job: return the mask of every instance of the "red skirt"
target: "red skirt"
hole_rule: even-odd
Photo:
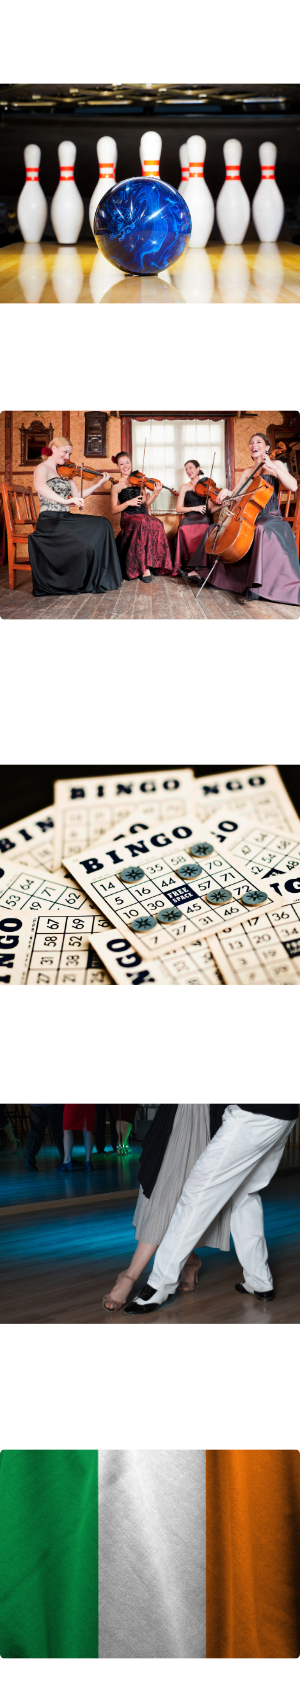
[[[121,530],[117,540],[118,551],[121,567],[125,569],[125,576],[129,579],[137,579],[145,570],[160,574],[174,573],[168,541],[162,522],[155,516],[148,514],[139,514],[135,515],[129,512],[121,513]]]
[[[84,1122],[86,1122],[87,1132],[94,1133],[95,1105],[65,1105],[63,1115],[63,1130],[67,1131],[71,1130],[81,1132],[83,1131]]]
[[[202,542],[204,537],[207,533],[207,517],[204,517],[202,521],[199,520],[192,524],[183,522],[178,528],[174,566],[174,573],[178,574],[180,567],[188,565],[194,552]]]

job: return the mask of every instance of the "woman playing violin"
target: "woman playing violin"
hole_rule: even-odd
[[[283,461],[270,459],[271,440],[263,433],[256,433],[249,439],[250,465],[243,470],[233,490],[221,489],[212,502],[208,499],[208,510],[216,512],[227,496],[237,494],[251,474],[259,468],[263,479],[270,485],[270,498],[256,519],[253,543],[247,553],[236,565],[225,565],[220,558],[209,579],[209,585],[246,595],[249,600],[263,599],[278,602],[300,604],[300,569],[295,538],[291,526],[282,516],[278,499],[279,484],[294,493],[297,489],[297,481],[289,472]],[[199,577],[206,578],[213,557],[207,555],[201,545],[193,559],[193,566],[198,569]]]
[[[190,458],[185,464],[185,471],[188,479],[181,484],[177,500],[176,511],[180,516],[180,521],[177,535],[174,570],[185,577],[197,578],[198,574],[190,569],[190,562],[195,550],[207,533],[207,527],[208,519],[205,494],[197,494],[196,488],[197,483],[201,482],[202,470],[198,462]],[[187,573],[181,571],[187,568]]]
[[[120,562],[125,575],[129,579],[140,578],[146,583],[151,581],[154,574],[172,574],[173,569],[168,540],[161,520],[155,515],[151,515],[151,507],[163,486],[158,480],[150,490],[141,480],[141,489],[130,485],[132,470],[130,457],[122,450],[114,458],[118,468],[118,481],[112,486],[111,503],[113,514],[120,513],[120,532],[117,540]]]
[[[74,477],[68,478],[57,470],[70,460],[72,446],[65,437],[55,436],[50,443],[46,456],[34,472],[34,487],[40,502],[40,511],[35,531],[29,536],[28,543],[33,582],[33,595],[95,594],[119,587],[122,580],[115,540],[110,520],[103,516],[81,513],[79,518],[69,512],[72,505],[83,511],[86,496],[95,493],[108,478],[107,471],[91,485],[81,497]]]

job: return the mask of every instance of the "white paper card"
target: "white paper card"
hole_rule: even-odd
[[[300,901],[244,920],[240,925],[221,929],[210,938],[210,948],[225,983],[229,985],[295,985],[300,983]]]
[[[105,965],[114,982],[119,985],[142,985],[152,983],[168,985],[196,984],[205,985],[220,985],[222,981],[216,963],[208,945],[202,941],[196,941],[190,948],[170,949],[163,958],[156,957],[149,967],[133,945],[113,928],[106,933],[102,930],[93,941],[96,954]]]
[[[199,839],[199,823],[191,816],[153,827],[140,835],[127,833],[126,838],[114,839],[75,859],[67,859],[68,869],[93,902],[116,928],[132,943],[134,939],[144,960],[164,954],[171,944],[193,943],[195,939],[216,930],[216,922],[222,912],[222,920],[240,919],[241,911],[267,907],[268,897],[261,884],[249,878],[234,862],[233,853],[225,855],[211,847],[209,831]],[[235,831],[240,830],[240,822],[235,822]],[[209,854],[204,853],[207,841]]]
[[[297,835],[300,825],[297,814],[289,797],[277,768],[271,766],[253,767],[200,777],[194,780],[194,800],[193,807],[198,819],[203,821],[211,815],[214,809],[232,806],[237,810],[240,816],[245,813],[267,824],[290,827]]]
[[[192,769],[168,769],[160,771],[131,773],[70,780],[60,780],[55,783],[55,809],[54,868],[58,867],[69,856],[78,854],[93,843],[110,834],[114,828],[136,810],[140,813],[140,821],[167,819],[172,815],[190,811],[193,780]]]

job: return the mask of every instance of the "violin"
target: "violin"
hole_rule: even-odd
[[[92,469],[84,464],[78,465],[69,460],[57,465],[57,471],[61,476],[66,478],[79,474],[83,477],[92,478],[97,482],[97,476],[101,477],[101,473],[94,468]],[[109,469],[107,471],[107,480],[109,480],[111,475]]]
[[[218,495],[220,487],[218,487],[213,479],[205,476],[198,481],[195,487],[195,493],[200,496],[203,496],[206,500],[208,495],[213,499]]]
[[[270,498],[271,485],[262,476],[262,468],[265,461],[261,461],[254,473],[250,475],[235,495],[226,497],[221,506],[215,509],[219,522],[214,526],[205,542],[205,552],[217,558],[221,557],[225,564],[237,564],[247,553],[253,541],[256,520],[261,510],[265,508]],[[286,453],[286,445],[281,441],[268,457],[274,461],[279,453]]]
[[[142,489],[144,488],[150,491],[155,491],[157,480],[147,476],[143,473],[137,471],[130,474],[126,481],[129,486]],[[174,496],[178,497],[178,492],[170,487],[162,483],[162,488],[167,490]],[[119,477],[119,474],[109,474],[110,477],[115,476]]]
[[[209,497],[216,498],[219,493],[220,486],[218,487],[212,477],[212,474],[215,457],[215,453],[214,452],[210,476],[208,477],[201,473],[201,475],[194,488],[197,495],[204,498],[206,502]]]

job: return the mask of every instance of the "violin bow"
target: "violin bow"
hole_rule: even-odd
[[[145,462],[146,442],[146,437],[145,439],[144,445],[143,460],[142,468],[141,487],[141,493],[142,495],[143,485],[145,480],[144,479],[144,468]]]
[[[208,502],[211,483],[212,481],[212,475],[214,464],[216,451],[215,450],[213,457],[212,463],[211,470],[206,498],[206,503]]]

